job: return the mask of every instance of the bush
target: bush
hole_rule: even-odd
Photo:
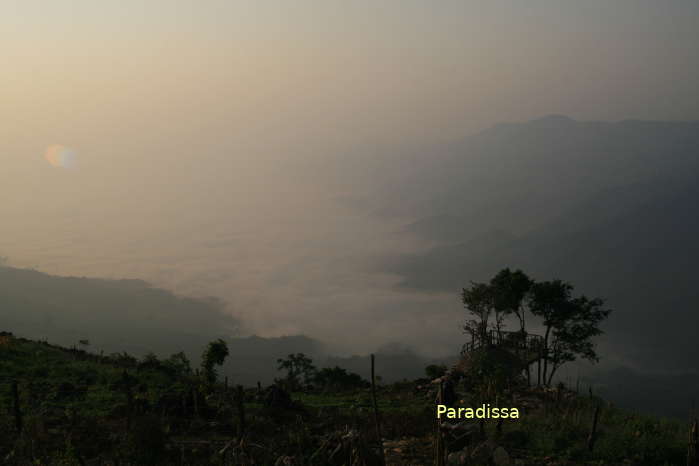
[[[344,390],[358,388],[364,388],[370,385],[367,381],[361,378],[358,374],[349,372],[342,368],[336,366],[332,368],[325,368],[318,371],[315,377],[315,382],[319,387],[327,389],[339,389]]]

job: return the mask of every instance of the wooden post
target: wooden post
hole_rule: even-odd
[[[239,419],[239,437],[243,437],[245,433],[246,427],[246,423],[244,405],[244,390],[242,385],[238,385],[237,390],[237,403]]]
[[[23,419],[20,404],[18,384],[16,380],[13,380],[11,388],[12,393],[11,394],[13,402],[13,411],[15,419],[15,424],[18,434],[22,432],[23,423]]]
[[[435,457],[434,466],[444,466],[444,456],[445,458],[444,449],[444,440],[441,427],[442,422],[440,418],[437,417],[435,427]],[[444,388],[443,381],[440,381],[439,390],[437,398],[437,405],[444,403]]]
[[[598,404],[595,409],[592,426],[590,433],[588,437],[588,451],[592,452],[594,448],[594,444],[596,440],[597,432],[597,428],[600,409],[600,405]]]
[[[541,351],[539,351],[539,356],[537,360],[537,386],[541,386]]]
[[[379,457],[382,465],[385,465],[385,460],[382,437],[381,428],[381,422],[380,415],[378,407],[376,395],[375,378],[375,355],[371,353],[371,388],[375,422],[376,432],[379,444]]]
[[[699,428],[697,419],[695,419],[692,424],[689,432],[689,436],[687,458],[687,466],[699,466],[699,453],[697,449],[699,432],[698,434]]]

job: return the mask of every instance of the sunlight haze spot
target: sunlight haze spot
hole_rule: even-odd
[[[53,166],[59,168],[67,168],[65,169],[75,168],[76,164],[76,155],[75,151],[65,146],[59,144],[55,144],[48,147],[45,152],[45,159]]]

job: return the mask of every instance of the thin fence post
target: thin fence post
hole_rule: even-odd
[[[246,427],[246,422],[244,406],[244,390],[242,385],[238,385],[237,390],[237,403],[239,419],[239,437],[243,437],[245,433]]]
[[[20,403],[19,392],[18,384],[16,380],[13,380],[11,388],[12,394],[13,406],[13,410],[15,421],[15,425],[18,433],[22,433],[23,420]]]
[[[191,388],[191,392],[193,397],[194,411],[196,418],[199,418],[199,407],[198,402],[199,394],[198,389],[194,384]]]
[[[371,387],[375,421],[376,432],[379,444],[379,457],[382,465],[385,465],[385,459],[382,436],[381,427],[381,420],[376,396],[375,375],[375,355],[371,353]]]

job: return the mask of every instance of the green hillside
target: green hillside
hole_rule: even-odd
[[[221,380],[211,387],[180,355],[161,360],[151,355],[138,360],[126,354],[96,355],[82,349],[65,348],[6,335],[0,341],[0,463],[9,465],[148,464],[287,464],[302,465],[381,464],[370,388],[358,376],[333,379],[343,383],[322,386],[319,377],[313,383],[292,387],[287,376],[273,387],[236,388]],[[522,383],[497,395],[500,406],[517,406],[522,417],[501,422],[468,420],[444,420],[442,431],[450,464],[578,464],[613,465],[618,464],[671,465],[686,463],[688,426],[681,422],[646,417],[620,410],[598,398],[559,387],[554,389],[530,388]],[[432,464],[435,460],[435,397],[438,387],[428,379],[377,386],[377,397],[386,464]],[[478,392],[462,384],[456,387],[456,406],[481,406]],[[598,406],[601,411],[593,451],[588,449],[593,413]]]

